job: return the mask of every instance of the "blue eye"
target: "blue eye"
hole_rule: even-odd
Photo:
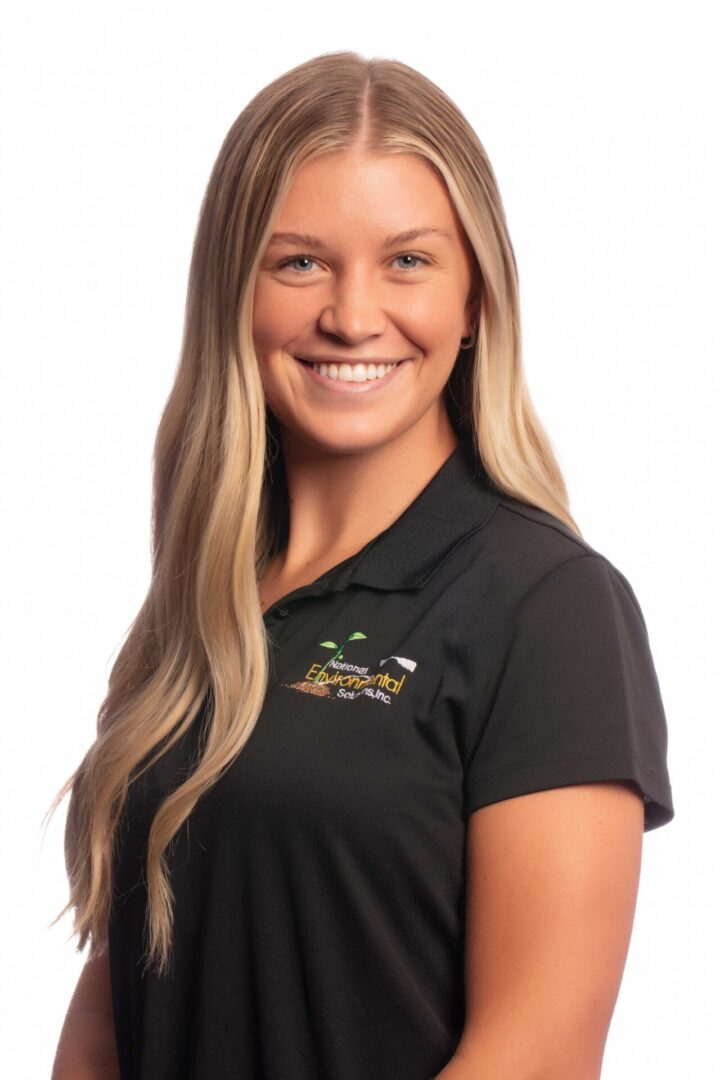
[[[428,260],[418,255],[411,253],[406,253],[395,257],[398,258],[407,258],[415,260],[427,265],[428,264]],[[406,267],[409,269],[413,269],[416,267]]]
[[[302,255],[298,255],[286,260],[280,264],[280,268],[283,268],[295,262],[302,260],[311,262],[315,262],[310,256]]]
[[[313,263],[316,261],[310,256],[302,254],[298,254],[280,263],[279,268],[289,267],[294,263],[301,261]],[[411,253],[404,253],[395,257],[397,259],[412,259],[425,265],[429,265],[429,260],[421,256]],[[416,269],[416,266],[406,266],[406,269],[412,270]],[[304,271],[295,269],[295,272],[302,274]]]

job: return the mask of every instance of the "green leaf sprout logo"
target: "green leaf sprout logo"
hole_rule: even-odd
[[[366,635],[360,632],[352,632],[339,646],[331,641],[327,641],[320,643],[320,647],[324,647],[330,649],[335,650],[333,654],[317,673],[311,681],[318,682],[320,677],[331,662],[337,659],[343,659],[342,651],[346,644],[351,641],[361,639],[366,639]]]

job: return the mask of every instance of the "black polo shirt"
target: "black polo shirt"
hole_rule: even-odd
[[[464,1021],[464,851],[468,815],[484,805],[543,789],[593,781],[633,780],[644,799],[645,831],[665,825],[674,815],[667,763],[667,727],[644,619],[632,588],[619,570],[553,516],[495,490],[466,436],[400,518],[359,551],[313,582],[286,595],[264,616],[271,649],[271,676],[262,713],[246,747],[178,833],[168,860],[175,899],[174,966],[168,977],[140,976],[146,894],[142,872],[147,830],[156,802],[177,783],[199,730],[199,723],[144,776],[134,779],[124,815],[110,937],[113,1000],[122,1077],[152,1080],[427,1080],[441,1070],[456,1049]]]

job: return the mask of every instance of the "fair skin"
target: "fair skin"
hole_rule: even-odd
[[[119,1080],[120,1072],[113,1018],[109,960],[107,950],[102,956],[85,962],[70,1002],[58,1042],[50,1080]]]
[[[622,977],[632,928],[641,866],[644,806],[632,782],[578,784],[519,796],[476,810],[467,822],[466,1026],[455,1054],[436,1080],[599,1080],[605,1044]]]
[[[307,163],[298,173],[272,230],[310,235],[323,243],[274,242],[263,254],[254,297],[253,331],[265,394],[279,424],[291,507],[288,548],[271,564],[260,585],[262,610],[356,551],[395,520],[437,471],[457,443],[441,394],[477,312],[473,256],[444,185],[425,164],[407,155],[373,159],[356,150]],[[508,799],[474,811],[467,823],[466,1021],[460,1044],[436,1080],[597,1080],[630,939],[640,873],[644,805],[630,782],[571,785]],[[115,1080],[118,1076],[107,953],[84,967],[66,1018],[51,1080]],[[310,377],[297,358],[324,355],[350,361],[372,358],[408,360],[387,383],[359,393],[344,393]],[[395,233],[427,227],[446,232],[387,243]]]
[[[275,221],[273,233],[302,233],[319,241],[271,240],[261,261],[254,297],[253,333],[266,398],[280,426],[291,511],[288,547],[266,572],[260,587],[263,609],[356,551],[395,520],[423,488],[458,443],[442,399],[442,391],[477,312],[472,252],[443,183],[427,165],[407,155],[377,158],[355,151],[308,162],[300,169]],[[407,360],[384,385],[367,382],[360,393],[341,392],[349,384],[313,377],[299,359],[324,356],[352,364],[369,360]],[[414,229],[434,229],[438,232],[400,240],[392,236]]]

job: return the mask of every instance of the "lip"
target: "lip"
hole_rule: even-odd
[[[404,359],[398,363],[388,372],[382,378],[360,382],[332,380],[315,371],[310,362],[305,362],[295,357],[296,360],[313,382],[331,393],[371,393],[381,388],[389,383],[398,375],[399,371],[412,362],[411,358]]]

